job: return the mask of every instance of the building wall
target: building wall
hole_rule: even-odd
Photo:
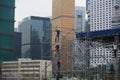
[[[14,36],[13,38],[14,32],[14,14],[15,4],[15,0],[9,0],[11,1],[7,0],[1,0],[0,3],[0,61],[5,61],[3,60],[7,61],[15,59],[13,58],[13,54],[14,52],[13,53],[14,43]]]
[[[73,34],[74,30],[73,32],[74,26],[74,7],[75,5],[74,0],[68,0],[70,1],[66,0],[53,0],[52,13],[52,47],[53,53],[52,51],[53,55],[53,69],[56,70],[56,60],[57,58],[55,56],[56,52],[55,54],[55,46],[57,43],[60,47],[60,54],[61,58],[60,56],[61,62],[61,70],[71,70],[72,66],[72,59],[71,59],[73,47],[72,49],[73,44],[72,46],[72,44],[74,33]],[[59,30],[60,30],[60,38],[59,42],[55,43],[56,32],[54,31]]]
[[[37,80],[35,79],[40,80],[45,80],[43,79],[49,80],[51,78],[52,72],[52,62],[48,60],[33,60],[29,59],[25,58],[27,59],[20,59],[17,61],[15,61],[3,62],[2,67],[2,78],[4,79],[11,80],[15,80],[13,79],[17,80],[21,80],[25,79],[23,80],[28,80],[29,78],[29,80],[33,79],[31,80]]]
[[[50,55],[51,57],[51,28],[50,19],[48,18],[38,17],[32,16],[27,18],[26,18],[20,23],[19,27],[21,27],[22,37],[22,57],[36,59],[51,59]]]
[[[19,32],[15,32],[14,35],[14,41],[15,39],[14,46],[14,56],[16,61],[18,58],[21,58],[21,46],[22,48],[21,43],[21,39],[22,41],[21,37],[21,33]]]

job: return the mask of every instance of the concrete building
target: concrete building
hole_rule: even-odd
[[[25,58],[27,59],[18,59],[18,61],[13,61],[3,62],[2,65],[2,76],[3,80],[49,80],[51,78],[52,72],[52,62],[48,60],[32,60],[29,58]]]
[[[86,5],[88,6],[86,6],[88,17],[88,25],[90,25],[90,31],[96,31],[109,29],[113,28],[112,23],[112,18],[114,15],[114,13],[113,8],[115,4],[115,0],[86,0]],[[90,64],[93,66],[97,65],[106,64],[107,62],[111,62],[112,60],[112,51],[111,53],[110,49],[101,47],[97,47],[95,48],[90,50],[90,56],[94,58],[91,58],[90,60]],[[104,57],[104,58],[102,57],[103,55]],[[97,43],[100,44],[102,43]]]
[[[75,15],[74,13],[75,9],[74,11],[75,5],[75,0],[51,0],[53,1],[52,12],[52,42],[53,58],[53,69],[56,70],[56,64],[57,60],[55,60],[59,58],[55,57],[56,52],[55,51],[55,46],[58,45],[59,45],[60,49],[60,59],[62,63],[61,64],[61,70],[65,71],[66,70],[71,71],[72,69],[72,57],[71,57],[73,53],[73,42],[72,44],[74,37],[74,15]],[[58,31],[58,29],[60,33],[59,34],[59,38],[56,42],[56,38],[58,38],[56,31]]]
[[[30,17],[24,18],[23,21],[20,22],[19,27],[20,30],[22,34],[22,57],[25,58],[40,59],[51,59],[51,27],[50,18],[41,17],[31,16]]]

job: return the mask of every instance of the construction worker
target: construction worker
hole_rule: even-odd
[[[56,30],[56,33],[55,42],[59,41],[60,31],[61,30]]]
[[[113,45],[114,56],[116,59],[117,55],[117,46],[118,45],[114,44]]]
[[[61,66],[61,62],[59,60],[57,63],[58,71],[59,71]]]
[[[57,45],[55,46],[56,50],[56,55],[54,56],[58,57],[56,56],[60,57],[60,56],[59,52],[60,54],[59,45]]]
[[[56,50],[59,50],[59,45],[57,45],[55,46]]]

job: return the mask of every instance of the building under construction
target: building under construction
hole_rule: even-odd
[[[76,45],[77,45],[79,49],[79,53],[81,53],[80,57],[78,57],[84,60],[82,60],[77,62],[80,68],[81,69],[75,70],[78,72],[79,70],[79,72],[80,79],[95,80],[119,80],[120,72],[120,41],[120,1],[118,0],[114,0],[115,2],[115,6],[113,6],[113,15],[115,16],[112,16],[112,30],[111,28],[106,30],[93,31],[89,32],[85,32],[77,33],[76,35],[77,41]],[[104,49],[109,50],[112,55],[110,55],[106,57],[107,53],[106,54],[102,54],[102,53],[97,54],[97,51],[90,52],[90,50],[100,48],[98,47],[103,47]],[[84,67],[84,62],[83,64],[79,64],[86,59],[89,62],[89,65],[86,65]],[[90,64],[93,62],[89,61],[93,59],[94,58],[95,58],[95,62],[97,62],[93,64],[97,64],[96,66],[91,66]],[[87,0],[87,8],[90,8],[90,0]],[[102,62],[99,64],[98,65],[98,60],[102,58],[104,60],[99,62]],[[108,57],[112,59],[110,60],[106,59],[109,58]],[[88,13],[88,17],[90,17],[90,13],[89,15]],[[94,25],[93,27],[98,27]],[[86,52],[87,50],[88,52],[88,53]],[[97,0],[96,3],[98,2]],[[82,44],[85,43],[84,45]],[[88,12],[89,13],[89,9]],[[89,18],[88,19],[89,21]],[[89,23],[88,24],[89,26]],[[76,59],[77,61],[77,58]]]
[[[120,26],[119,28],[120,22],[120,16],[119,18],[120,14],[119,15],[120,11],[120,4],[119,0],[116,0],[116,4],[113,9],[114,13],[115,12],[113,17],[112,18],[112,27],[115,29],[102,30],[98,31],[94,31],[83,33],[84,32],[78,33],[76,34],[77,42],[78,42],[77,44],[83,43],[84,42],[88,42],[85,44],[89,46],[88,47],[84,49],[86,50],[95,49],[95,48],[102,47],[106,49],[111,50],[109,51],[113,54],[111,56],[107,56],[111,58],[111,61],[110,61],[105,57],[106,56],[100,53],[98,56],[94,51],[93,53],[95,56],[90,55],[90,51],[88,57],[84,56],[83,60],[86,59],[84,60],[88,59],[89,60],[94,58],[98,59],[103,58],[104,62],[105,60],[105,65],[103,62],[99,65],[98,65],[95,67],[94,68],[89,65],[85,67],[87,68],[82,68],[85,66],[79,64],[81,69],[83,70],[79,72],[81,73],[79,76],[83,79],[92,80],[90,79],[101,80],[99,79],[106,80],[119,80],[120,72],[120,43],[119,45],[120,41]],[[88,54],[84,52],[83,53],[82,45],[78,45],[78,46],[80,53],[84,54]],[[81,74],[84,74],[84,76],[80,76]]]

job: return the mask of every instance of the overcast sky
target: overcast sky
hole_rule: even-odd
[[[32,16],[36,16],[47,17],[52,15],[52,0],[16,0],[16,5],[15,14],[15,18],[16,22],[15,27],[17,27],[17,23],[23,19],[25,17]],[[76,4],[75,2],[76,6],[85,6],[85,0],[76,0]]]

